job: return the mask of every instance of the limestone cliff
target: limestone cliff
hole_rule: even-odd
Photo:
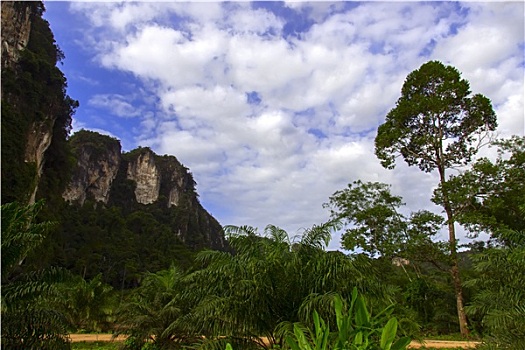
[[[30,2],[1,1],[1,21],[2,25],[1,30],[2,54],[1,57],[2,67],[13,67],[19,60],[21,51],[26,48],[29,40],[31,25],[30,19],[34,10]]]
[[[160,220],[164,224],[169,217],[172,233],[189,246],[219,248],[225,247],[221,226],[200,204],[195,188],[195,182],[190,172],[173,156],[158,156],[151,149],[142,147],[127,153],[122,153],[119,141],[108,136],[85,130],[81,130],[71,137],[70,143],[77,160],[71,180],[63,196],[66,201],[82,205],[87,201],[120,208],[126,213],[130,213],[155,208],[154,214],[164,216]]]
[[[139,153],[135,160],[128,162],[127,175],[127,179],[134,181],[136,185],[134,193],[137,202],[143,204],[150,204],[158,200],[161,180],[160,171],[155,161],[155,154],[149,149],[145,149],[145,151]]]
[[[121,147],[118,140],[95,133],[83,131],[76,138],[72,138],[70,142],[72,149],[76,156],[77,160],[77,164],[73,171],[72,177],[63,195],[64,199],[69,202],[75,202],[82,205],[88,197],[96,202],[108,203],[111,186],[117,175],[121,160]]]
[[[59,174],[67,174],[68,169],[63,168],[69,156],[62,146],[65,142],[71,122],[71,118],[78,103],[65,94],[67,80],[55,64],[65,57],[56,44],[48,22],[42,16],[45,10],[43,3],[39,1],[1,1],[1,16],[2,24],[1,37],[2,53],[1,57],[2,73],[1,85],[2,115],[2,202],[33,202],[44,183],[44,189],[41,196],[47,199],[49,193],[60,193],[64,184],[63,177]],[[45,162],[49,157],[53,159],[53,164]]]

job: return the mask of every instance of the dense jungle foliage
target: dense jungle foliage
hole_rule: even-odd
[[[294,238],[280,228],[269,224],[261,233],[251,226],[224,226],[229,248],[223,251],[191,250],[173,234],[171,223],[188,214],[185,208],[168,213],[155,204],[140,207],[141,211],[87,201],[83,206],[69,206],[60,198],[74,162],[71,144],[66,142],[73,113],[78,103],[66,95],[66,79],[55,64],[63,58],[46,21],[41,18],[44,7],[40,2],[24,4],[35,8],[30,42],[15,70],[2,67],[2,150],[1,331],[2,349],[70,349],[69,332],[111,332],[130,336],[122,345],[125,349],[262,349],[405,349],[408,339],[459,332],[462,319],[455,308],[460,290],[470,335],[483,340],[485,349],[523,349],[525,338],[525,239],[525,137],[518,137],[492,142],[501,151],[498,159],[470,161],[472,149],[466,143],[453,148],[471,167],[459,175],[443,177],[432,199],[450,214],[446,219],[422,210],[406,216],[401,214],[402,198],[391,193],[389,184],[354,182],[328,199],[333,221],[316,225]],[[429,172],[434,167],[414,157],[424,138],[417,128],[401,129],[410,124],[402,110],[393,110],[376,144],[378,156],[388,165],[396,151],[409,158],[407,162]],[[36,204],[26,205],[35,185],[36,165],[24,162],[25,144],[32,122],[44,122],[48,114],[56,115],[51,146],[47,152]],[[491,239],[460,248],[454,240],[439,242],[435,237],[444,224],[462,224],[473,237],[484,231]],[[444,70],[455,75],[455,70],[434,62],[406,79],[417,87]],[[464,125],[455,115],[452,128],[462,142],[470,140],[470,132],[481,125],[478,114]],[[334,231],[344,230],[343,246],[353,250],[348,254],[325,250]],[[486,110],[484,122],[496,123],[485,99],[478,96],[461,104]],[[441,171],[454,164],[452,155],[447,164],[436,165]],[[122,192],[129,191],[134,184],[123,182]],[[440,97],[454,95],[437,87]],[[400,105],[412,110],[407,97]]]

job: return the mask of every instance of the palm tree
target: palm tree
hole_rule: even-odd
[[[203,268],[191,274],[188,279],[193,286],[193,301],[197,306],[186,318],[185,322],[197,327],[194,331],[199,331],[206,336],[206,340],[201,344],[201,348],[224,348],[224,343],[229,342],[237,348],[247,348],[251,347],[270,348],[275,345],[283,345],[284,337],[276,332],[277,326],[284,321],[294,322],[299,321],[300,311],[306,314],[313,307],[319,308],[325,294],[335,292],[349,295],[355,285],[370,294],[382,294],[380,285],[375,285],[369,277],[372,270],[363,268],[366,263],[363,259],[349,257],[339,252],[326,252],[325,249],[337,224],[332,222],[306,229],[301,236],[292,239],[284,230],[273,225],[266,226],[262,235],[258,235],[257,229],[249,226],[228,226],[224,228],[231,248],[231,252],[209,251],[202,252],[196,257]],[[332,308],[325,302],[325,309]],[[267,338],[264,343],[262,337]]]
[[[1,294],[2,298],[1,313],[2,347],[14,349],[70,349],[70,344],[67,336],[68,322],[62,314],[51,308],[46,307],[45,299],[52,295],[58,282],[64,281],[68,274],[62,270],[54,268],[37,271],[24,271],[23,263],[28,254],[33,253],[41,244],[51,223],[37,223],[36,217],[43,204],[39,202],[28,206],[22,206],[16,203],[10,203],[1,206],[2,227],[1,258],[2,285]]]
[[[81,276],[75,276],[71,282],[65,283],[58,287],[57,297],[50,301],[50,305],[62,312],[73,326],[76,331],[81,330],[94,332],[108,331],[113,318],[113,312],[115,308],[116,300],[116,295],[112,287],[102,281],[102,275],[100,274],[88,281],[84,280]]]
[[[140,348],[144,343],[149,342],[153,343],[155,348],[164,349],[173,349],[180,348],[182,344],[194,340],[194,336],[181,327],[179,319],[184,314],[189,312],[182,299],[185,289],[183,282],[184,273],[174,265],[171,268],[154,273],[146,273],[141,285],[132,294],[129,301],[123,304],[117,317],[119,327],[116,334],[128,334]]]
[[[256,345],[262,347],[266,346],[261,337],[268,337],[270,343],[274,343],[273,329],[283,315],[288,313],[294,303],[292,290],[296,287],[291,279],[289,266],[293,266],[290,240],[286,232],[270,224],[265,230],[265,237],[259,236],[255,228],[247,226],[238,227],[230,226],[224,227],[232,252],[205,251],[198,254],[197,261],[204,267],[188,276],[194,291],[199,291],[194,296],[197,306],[189,316],[187,323],[197,325],[206,338],[201,347],[206,348],[221,347],[225,337],[238,348],[247,348]],[[281,305],[279,298],[283,298],[284,293],[290,294],[289,305]]]

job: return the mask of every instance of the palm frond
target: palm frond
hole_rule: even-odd
[[[315,225],[310,228],[304,230],[300,242],[303,245],[314,248],[323,249],[327,247],[331,239],[332,232],[336,230],[341,227],[339,220],[333,220],[319,225]]]

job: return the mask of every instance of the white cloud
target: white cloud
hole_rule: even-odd
[[[223,224],[247,224],[262,227],[271,222],[292,232],[328,219],[328,211],[321,206],[333,192],[358,179],[391,183],[396,194],[403,195],[409,209],[435,208],[429,200],[436,177],[400,163],[395,171],[383,170],[375,156],[373,140],[377,127],[395,104],[406,75],[428,60],[436,59],[457,67],[470,82],[473,91],[483,93],[492,100],[500,119],[500,132],[504,137],[523,129],[523,66],[523,4],[514,2],[505,4],[430,2],[400,3],[383,2],[345,3],[286,3],[287,8],[312,25],[299,33],[287,33],[287,18],[270,10],[272,4],[254,9],[250,3],[177,3],[71,4],[87,16],[92,28],[86,30],[94,57],[106,69],[131,73],[145,86],[141,96],[155,96],[156,108],[143,108],[140,126],[135,133],[137,145],[150,146],[161,154],[173,154],[191,169],[196,178],[201,199]],[[110,108],[116,116],[134,115],[137,103],[105,92],[91,98],[91,107]],[[246,95],[255,92],[260,101],[254,104]]]
[[[118,94],[99,94],[94,96],[88,101],[88,105],[104,109],[108,111],[113,115],[120,117],[136,117],[142,115],[141,110],[131,103],[134,99],[129,96],[125,96]]]
[[[469,10],[465,25],[458,29],[458,33],[445,38],[436,45],[435,52],[435,58],[454,66],[462,73],[462,77],[469,81],[473,93],[481,93],[491,99],[498,117],[498,132],[501,137],[507,137],[513,134],[524,134],[524,107],[525,59],[523,52],[525,41],[524,25],[525,20],[523,16],[525,3],[468,3]]]
[[[266,34],[275,35],[280,34],[284,24],[283,20],[277,17],[272,13],[262,9],[252,10],[248,8],[244,8],[235,11],[229,15],[225,24],[231,29],[229,30],[235,33],[255,33],[261,35]]]
[[[172,91],[168,91],[160,95],[163,106],[167,111],[172,111],[181,119],[199,119],[211,126],[217,126],[220,130],[223,123],[231,124],[231,121],[240,118],[249,114],[250,109],[247,104],[246,95],[230,87],[220,86],[218,85],[211,88],[206,88],[198,86],[192,86]]]

